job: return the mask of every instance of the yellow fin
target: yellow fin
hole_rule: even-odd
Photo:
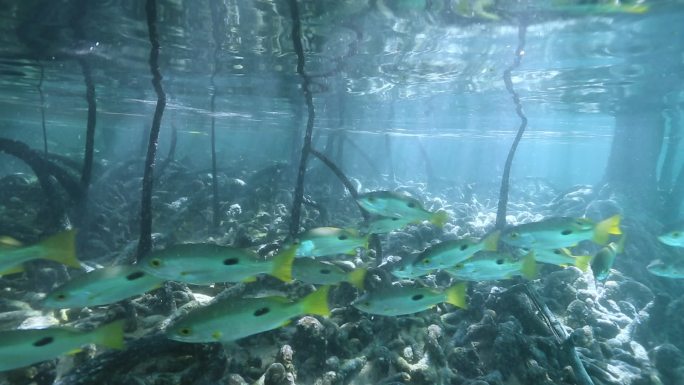
[[[592,257],[591,255],[579,255],[581,256],[577,256],[573,257],[575,258],[574,266],[581,270],[582,272],[586,272],[587,271],[591,261]]]
[[[15,274],[17,274],[23,272],[24,272],[24,268],[22,264],[21,264],[14,266],[7,269],[3,271],[0,271],[0,276]]]
[[[124,328],[125,320],[117,320],[99,328],[94,331],[96,339],[94,342],[101,345],[114,349],[124,349]]]
[[[468,305],[466,301],[467,286],[467,282],[461,282],[445,290],[446,299],[445,302],[464,309],[468,309]]]
[[[221,340],[223,333],[220,331],[216,331],[211,334],[211,337],[216,340]]]
[[[242,282],[245,283],[252,283],[257,281],[257,277],[255,276],[245,278]]]
[[[367,272],[367,269],[363,268],[357,268],[350,272],[347,276],[347,282],[348,282],[355,287],[361,290],[365,289],[364,288],[364,283]]]
[[[595,226],[594,235],[593,239],[595,243],[602,245],[606,245],[609,240],[609,235],[620,235],[622,234],[621,230],[619,226],[620,225],[621,215],[615,215],[600,222]]]
[[[279,326],[283,327],[287,326],[293,322],[291,321],[293,320],[289,319],[285,321]]]
[[[70,267],[81,269],[81,264],[76,257],[76,246],[75,244],[76,230],[72,229],[51,236],[40,242],[39,245],[43,251],[42,258],[58,262]]]
[[[483,241],[483,250],[488,251],[497,251],[498,247],[498,243],[500,235],[500,230],[498,230],[488,235]]]
[[[636,4],[632,5],[622,5],[620,6],[623,11],[627,13],[637,14],[641,14],[645,13],[649,11],[649,7],[648,5],[640,4]]]
[[[14,238],[7,236],[0,236],[0,246],[5,247],[13,248],[22,246],[22,243]]]
[[[330,311],[328,303],[328,294],[331,286],[323,286],[317,290],[302,299],[300,303],[301,303],[304,313],[309,314],[321,315],[326,317],[330,315]]]
[[[524,258],[522,263],[521,272],[522,276],[530,280],[535,278],[537,274],[537,268],[534,251],[530,251]]]
[[[439,228],[441,228],[445,225],[449,218],[447,212],[443,210],[439,210],[432,215],[430,219],[430,223]]]
[[[279,252],[279,254],[274,257],[273,262],[273,271],[269,274],[285,282],[288,282],[292,280],[292,266],[296,255],[297,247],[295,246],[290,246]]]
[[[76,348],[72,350],[71,350],[66,353],[66,355],[75,355],[82,352],[84,350],[81,348]]]

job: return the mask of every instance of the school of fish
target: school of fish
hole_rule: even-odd
[[[188,343],[227,342],[281,327],[296,317],[307,314],[326,316],[330,314],[328,294],[332,286],[345,282],[358,289],[359,295],[350,305],[362,312],[385,316],[397,316],[421,312],[443,303],[463,309],[467,308],[468,282],[503,280],[518,276],[533,280],[538,273],[538,263],[577,267],[584,272],[590,269],[597,282],[607,280],[617,255],[624,251],[625,238],[620,228],[620,215],[615,215],[597,222],[584,218],[553,217],[491,232],[481,239],[466,238],[445,240],[416,253],[412,259],[387,267],[392,275],[400,280],[383,288],[364,292],[367,269],[362,267],[351,268],[337,263],[369,246],[369,235],[388,233],[416,223],[429,222],[441,228],[449,219],[445,211],[430,212],[416,199],[397,192],[375,191],[358,195],[357,202],[371,217],[360,229],[321,227],[302,232],[294,242],[283,245],[273,257],[265,259],[252,250],[208,243],[179,244],[151,252],[135,265],[105,267],[81,274],[54,289],[43,301],[45,311],[107,305],[157,289],[168,280],[196,285],[208,285],[221,282],[251,282],[264,273],[286,282],[296,280],[319,286],[315,291],[295,302],[280,296],[216,300],[177,318],[165,328],[165,335],[171,339]],[[115,349],[124,348],[123,321],[117,321],[92,330],[80,330],[64,327],[0,331],[0,371],[16,369],[77,351],[84,345],[92,343]],[[0,276],[23,273],[25,262],[37,259],[51,260],[73,268],[82,268],[76,256],[76,230],[66,230],[28,247],[9,237],[0,237]],[[684,263],[656,260],[647,267],[652,274],[669,278],[684,278]],[[422,287],[420,278],[441,270],[453,278],[448,288]],[[684,247],[684,228],[675,228],[657,238],[670,247]],[[572,249],[585,242],[590,242],[602,247],[595,255],[575,255]]]

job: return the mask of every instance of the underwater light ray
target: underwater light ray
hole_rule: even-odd
[[[143,178],[141,208],[140,237],[137,252],[137,261],[151,250],[152,246],[152,190],[153,184],[156,152],[158,145],[158,141],[161,121],[166,103],[166,95],[161,84],[162,76],[159,69],[159,60],[160,44],[156,24],[157,13],[156,4],[156,0],[146,0],[146,15],[149,38],[151,45],[149,60],[150,71],[152,75],[152,84],[158,97],[149,138]]]

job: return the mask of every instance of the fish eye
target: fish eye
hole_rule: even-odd
[[[341,235],[337,238],[340,240],[344,240],[348,239],[348,236],[344,234]]]
[[[228,266],[233,265],[239,264],[237,263],[239,262],[238,258],[228,258],[223,261],[223,264]]]
[[[192,332],[193,331],[189,328],[183,328],[179,330],[178,333],[183,336],[187,336],[191,334]]]
[[[571,229],[568,229],[564,230],[560,233],[563,235],[568,235],[572,234],[573,231]]]
[[[497,259],[496,262],[497,265],[502,265],[504,263],[504,259]]]
[[[422,300],[420,299],[424,298],[424,296],[423,294],[417,294],[411,297],[411,299],[415,301]]]
[[[253,314],[255,317],[261,316],[270,312],[270,310],[268,307],[264,307],[256,310]]]
[[[460,250],[462,251],[466,250],[469,246],[466,244],[464,244],[460,246]]]
[[[54,340],[54,338],[52,337],[45,337],[41,339],[34,342],[33,345],[33,346],[37,347],[41,347],[52,343]]]
[[[156,258],[155,258],[151,260],[150,260],[149,264],[153,267],[160,267],[162,265],[162,261],[160,259]]]
[[[139,272],[135,272],[128,275],[126,277],[127,280],[132,281],[141,278],[145,275],[145,273],[141,271],[137,271]]]

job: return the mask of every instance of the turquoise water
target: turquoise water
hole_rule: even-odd
[[[0,1],[0,385],[158,384],[301,385],[431,384],[448,385],[684,385],[683,242],[674,240],[684,218],[684,5],[683,1],[461,0],[62,0]],[[81,307],[61,311],[46,307],[45,297],[55,301],[60,286],[90,276],[84,272],[121,265],[131,268],[105,291],[117,301],[101,304],[85,298]],[[155,276],[154,258],[178,258],[192,268],[215,271],[246,262],[254,272],[249,279],[196,285],[183,270]],[[149,139],[158,98],[150,71],[149,5],[155,5],[161,81],[166,97],[157,146]],[[233,312],[206,341],[182,340],[203,324],[174,328],[188,311],[199,315],[210,300]],[[66,256],[74,249],[83,270],[65,260],[4,262],[18,257],[15,248],[36,244],[43,254],[54,235],[76,237],[56,248]],[[448,266],[422,271],[418,262],[449,240],[482,250]],[[65,355],[71,348],[30,361],[52,347],[61,325],[87,331],[106,324],[77,345],[97,343],[75,356]],[[290,282],[283,254],[303,245],[335,251],[330,255],[318,255]],[[308,117],[313,122],[311,146],[334,165],[327,168],[314,152],[300,169]],[[458,282],[447,270],[489,261],[489,265]],[[522,122],[512,93],[516,94],[527,125],[510,165],[505,163]],[[520,244],[535,225],[544,227],[548,243]],[[395,294],[401,297],[380,310],[363,301]],[[257,329],[262,315],[287,314],[269,329]],[[323,293],[332,280],[327,311],[307,294]],[[147,273],[152,283],[129,294],[127,285]],[[622,223],[603,242],[598,234],[616,217]],[[95,118],[93,147],[86,144],[89,111]],[[92,180],[83,171],[87,151],[93,151]],[[236,342],[229,337],[238,327],[255,327]],[[125,330],[125,349],[99,335],[119,336]],[[396,228],[365,232],[381,219]],[[39,337],[22,337],[23,329],[45,329]],[[350,251],[337,243],[362,237]],[[500,265],[516,273],[494,279]],[[201,260],[214,243],[226,248]],[[301,32],[302,53],[297,51],[293,30]],[[154,172],[145,176],[144,165],[154,160]],[[386,212],[370,206],[388,199]],[[652,268],[661,264],[671,268],[666,274]],[[311,92],[313,109],[307,108],[306,91]],[[305,76],[296,71],[301,54]],[[576,237],[566,245],[559,234]],[[274,294],[295,302],[292,308]]]

